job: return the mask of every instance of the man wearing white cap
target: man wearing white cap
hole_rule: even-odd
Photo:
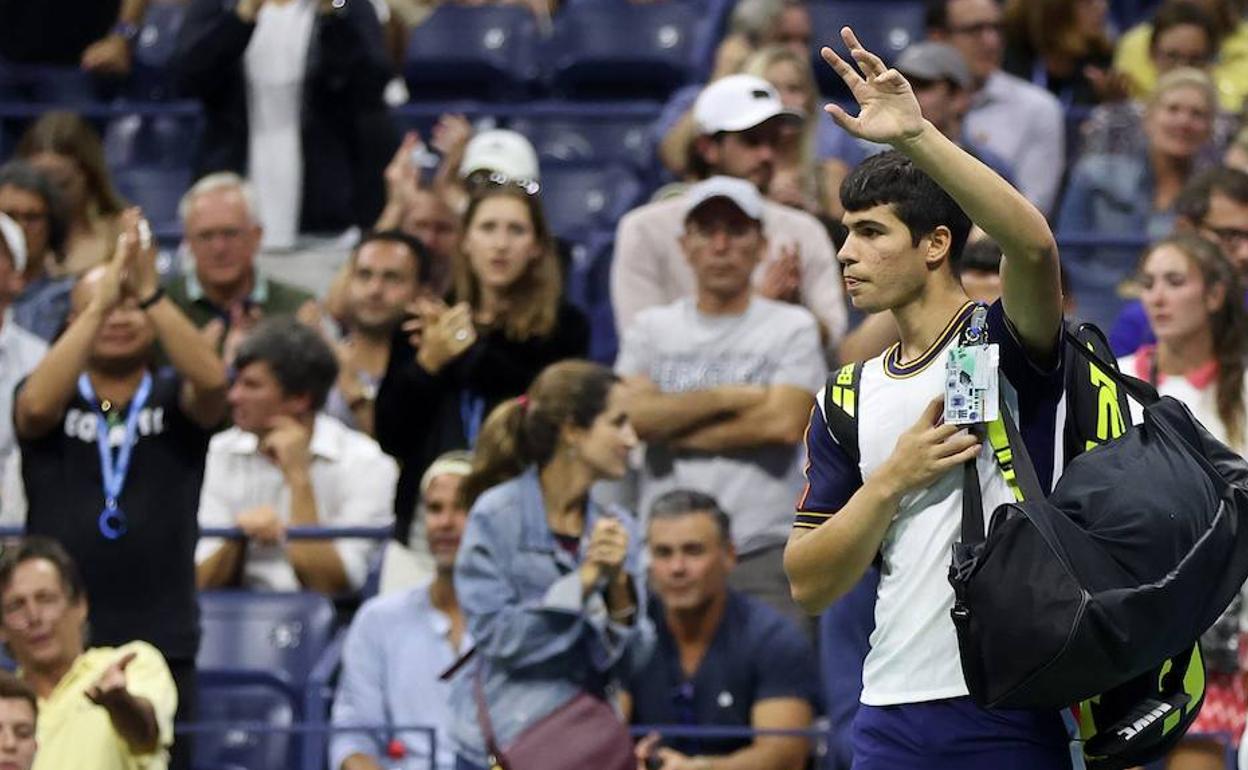
[[[701,180],[716,174],[747,180],[759,191],[765,192],[772,176],[779,122],[798,119],[796,114],[784,108],[774,87],[759,77],[733,74],[713,82],[705,88],[694,105],[694,118],[699,134],[691,148],[690,169]],[[763,296],[802,304],[814,313],[821,324],[825,347],[833,347],[845,331],[847,319],[839,269],[827,230],[810,214],[763,199],[760,217],[763,230],[769,234],[769,246],[752,278],[755,286]],[[611,275],[611,293],[617,328],[622,334],[641,310],[695,294],[695,278],[679,242],[688,202],[683,195],[642,206],[626,215],[618,225]]]
[[[677,241],[695,283],[690,296],[640,311],[624,335],[616,370],[634,385],[627,409],[638,434],[647,443],[637,510],[649,510],[653,500],[674,487],[713,492],[732,520],[733,537],[739,560],[732,577],[733,588],[765,601],[792,616],[805,620],[791,600],[781,564],[792,505],[803,485],[800,444],[815,393],[827,376],[816,319],[805,308],[757,296],[750,279],[770,249],[766,229],[767,205],[755,185],[741,179],[717,176],[694,185],[678,202],[683,231]]]
[[[46,343],[37,336],[19,326],[13,319],[10,304],[19,291],[19,281],[25,270],[27,257],[25,239],[19,225],[6,214],[0,214],[0,411],[0,478],[14,455],[14,431],[12,419],[12,395],[17,384],[32,371],[48,350]]]

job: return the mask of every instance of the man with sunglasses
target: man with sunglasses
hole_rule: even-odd
[[[765,80],[749,75],[731,75],[708,84],[695,102],[693,114],[698,134],[690,149],[689,170],[697,181],[719,175],[745,179],[765,194],[772,177],[781,123],[798,120],[799,115],[783,107],[776,89]],[[642,309],[671,303],[695,293],[695,276],[683,253],[680,242],[688,202],[684,193],[642,206],[626,214],[618,225],[609,284],[617,331],[623,333]],[[820,322],[826,348],[833,349],[846,330],[847,316],[839,270],[827,231],[811,214],[765,200],[762,211],[762,229],[770,235],[767,251],[753,275],[753,285],[762,296],[806,306]]]
[[[1199,173],[1186,184],[1175,201],[1176,220],[1175,229],[1180,232],[1193,232],[1217,244],[1243,277],[1248,279],[1248,173],[1221,165]],[[1141,302],[1137,299],[1126,304],[1120,312],[1109,333],[1110,344],[1117,355],[1128,355],[1142,346],[1156,341]]]
[[[930,39],[950,44],[960,51],[969,67],[973,82],[971,107],[966,117],[966,129],[973,140],[996,153],[1014,168],[1016,187],[1045,214],[1052,211],[1056,202],[1065,163],[1065,126],[1061,103],[1045,89],[1002,71],[1005,43],[1001,8],[997,0],[928,0],[925,23]]]

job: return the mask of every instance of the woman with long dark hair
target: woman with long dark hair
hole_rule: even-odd
[[[396,537],[404,543],[416,504],[418,480],[433,459],[447,450],[473,448],[484,417],[503,400],[522,394],[542,369],[555,362],[587,355],[590,329],[585,315],[562,299],[561,277],[552,237],[537,196],[515,185],[497,185],[483,189],[472,199],[464,215],[460,251],[454,267],[454,305],[431,296],[415,303],[403,334],[394,338],[388,368],[378,388],[375,415],[377,439],[385,451],[402,461],[403,468],[396,493]]]
[[[623,406],[623,386],[607,367],[584,361],[565,361],[545,369],[524,395],[501,403],[486,420],[478,441],[473,470],[460,487],[471,508],[455,567],[455,588],[470,634],[476,642],[476,670],[457,679],[452,700],[459,770],[477,770],[488,766],[488,734],[503,748],[569,702],[584,695],[605,700],[612,686],[644,665],[654,645],[654,626],[639,608],[644,603],[639,526],[625,511],[609,511],[596,504],[589,490],[596,481],[622,477],[637,438]],[[632,764],[625,736],[624,766]],[[477,709],[487,704],[488,726]]]

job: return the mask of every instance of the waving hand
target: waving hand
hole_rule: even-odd
[[[880,57],[864,48],[850,27],[842,27],[841,36],[858,68],[851,66],[830,47],[823,47],[820,54],[845,82],[860,107],[858,116],[851,116],[837,104],[828,104],[825,109],[835,122],[854,136],[873,142],[895,144],[917,136],[922,131],[924,120],[919,105],[908,82],[897,70],[886,68]]]

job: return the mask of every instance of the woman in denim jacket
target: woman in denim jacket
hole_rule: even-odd
[[[473,473],[464,482],[463,493],[472,507],[455,566],[455,588],[470,634],[475,640],[490,715],[498,745],[505,747],[526,730],[582,692],[606,696],[612,684],[638,670],[647,662],[654,643],[654,625],[636,608],[644,605],[640,528],[627,512],[605,510],[588,497],[593,482],[622,476],[637,438],[623,406],[622,385],[608,368],[582,361],[564,361],[543,370],[526,395],[503,403],[491,413],[480,433]],[[451,734],[458,746],[457,770],[481,770],[489,763],[473,694],[473,671],[458,676],[453,686]]]

